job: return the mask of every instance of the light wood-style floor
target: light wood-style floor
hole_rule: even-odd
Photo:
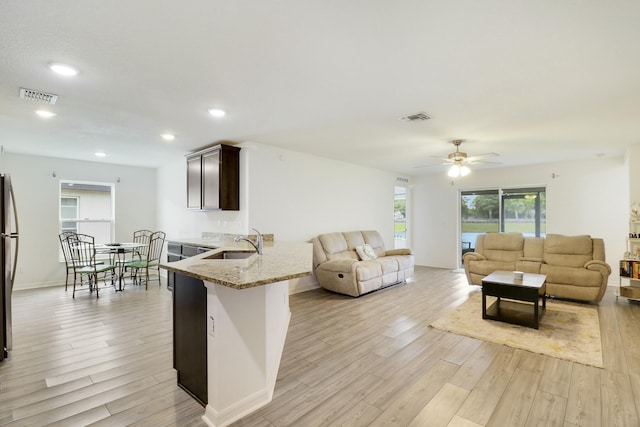
[[[442,332],[427,325],[458,305],[479,288],[467,286],[464,275],[441,269],[417,267],[415,280],[355,299],[329,293],[320,289],[291,296],[292,319],[272,403],[233,425],[247,426],[640,426],[640,304],[615,299],[615,288],[610,288],[599,308],[605,368],[599,369]],[[0,425],[20,426],[61,425],[94,425],[205,426],[200,418],[205,410],[176,385],[171,349],[171,293],[151,283],[149,291],[129,285],[123,293],[105,289],[98,300],[86,292],[77,293],[75,300],[62,287],[14,292],[14,346],[9,359],[0,364]]]

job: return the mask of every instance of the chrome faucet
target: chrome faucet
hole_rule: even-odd
[[[235,242],[246,241],[248,242],[256,249],[257,253],[261,255],[263,252],[263,237],[262,235],[257,229],[253,228],[252,230],[256,232],[257,236],[256,240],[255,242],[249,238],[245,236],[237,236],[234,240]]]

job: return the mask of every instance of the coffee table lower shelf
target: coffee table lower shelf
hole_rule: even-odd
[[[486,313],[483,314],[483,319],[495,320],[518,325],[530,327],[538,329],[539,321],[545,311],[545,307],[540,307],[538,315],[538,323],[534,319],[535,307],[531,304],[520,302],[507,300],[499,298],[486,309]]]

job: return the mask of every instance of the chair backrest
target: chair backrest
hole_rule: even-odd
[[[73,266],[77,268],[85,267],[95,265],[95,260],[96,254],[94,240],[93,236],[82,234],[76,234],[68,238],[70,248],[70,252]]]
[[[161,231],[157,231],[151,234],[148,247],[147,258],[148,261],[159,261],[161,256],[162,251],[166,234]]]
[[[133,235],[133,243],[139,243],[144,245],[144,247],[140,247],[137,251],[143,259],[148,255],[149,245],[153,232],[149,230],[136,230]]]
[[[66,267],[72,267],[72,257],[70,243],[70,239],[74,238],[76,234],[75,232],[69,232],[64,232],[59,234],[59,238],[63,253],[65,261]]]

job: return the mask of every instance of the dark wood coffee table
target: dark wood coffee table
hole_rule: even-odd
[[[515,279],[512,271],[499,271],[494,272],[482,279],[482,313],[483,319],[490,319],[539,329],[539,319],[544,313],[546,309],[546,275],[528,273],[524,273],[523,279]],[[497,297],[496,302],[487,308],[486,299],[487,295]],[[539,307],[538,299],[542,300],[542,311]]]

